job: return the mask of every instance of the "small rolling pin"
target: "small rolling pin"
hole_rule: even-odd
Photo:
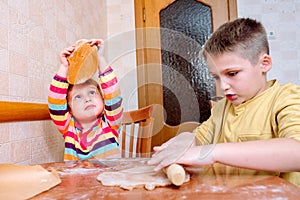
[[[177,164],[171,164],[171,165],[163,169],[171,183],[177,186],[179,186],[183,184],[185,180],[186,176],[186,173],[184,169],[181,165]]]

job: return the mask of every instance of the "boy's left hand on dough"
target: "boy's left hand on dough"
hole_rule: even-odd
[[[192,133],[184,132],[171,139],[165,143],[160,146],[154,148],[155,153],[153,154],[151,159],[148,162],[149,165],[158,165],[155,167],[155,171],[158,171],[165,167],[171,165],[169,164],[177,163],[186,152],[195,145],[195,137]]]

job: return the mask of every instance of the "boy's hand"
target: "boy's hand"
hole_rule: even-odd
[[[196,139],[193,134],[188,132],[184,132],[175,137],[158,147],[154,147],[155,152],[152,157],[148,162],[149,165],[156,165],[154,170],[157,171],[174,163],[182,164],[187,165],[201,166],[213,164],[215,160],[214,150],[216,146],[215,144],[199,146],[196,146]]]
[[[155,167],[155,171],[158,171],[165,167],[171,165],[169,164],[177,163],[186,152],[190,149],[195,146],[195,137],[192,133],[186,132],[184,132],[171,139],[165,143],[160,146],[154,148],[155,153],[153,154],[151,159],[148,162],[149,165],[158,165]],[[186,163],[181,163],[184,164]]]

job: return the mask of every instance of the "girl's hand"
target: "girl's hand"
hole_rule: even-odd
[[[104,44],[104,41],[101,39],[90,39],[92,40],[88,40],[88,43],[92,46],[97,45],[95,46],[100,46]]]
[[[68,47],[61,52],[60,55],[59,54],[61,64],[60,64],[57,74],[58,75],[62,77],[67,77],[69,67],[69,63],[67,59],[68,55],[69,57],[75,49],[75,45],[71,45],[73,46]]]
[[[70,56],[75,49],[75,45],[71,45],[73,46],[68,47],[61,52],[60,55],[60,59],[61,65],[62,65],[67,68],[69,67],[69,63],[68,62],[67,57]]]
[[[98,50],[98,55],[100,56],[104,56],[102,55],[104,46],[104,41],[101,39],[92,39],[87,42],[92,46],[97,46]]]
[[[106,59],[105,59],[103,51],[104,51],[104,41],[101,39],[92,39],[87,42],[92,46],[96,45],[98,49],[98,56],[99,64],[98,68],[100,72],[101,73],[105,71],[107,69],[108,65]]]

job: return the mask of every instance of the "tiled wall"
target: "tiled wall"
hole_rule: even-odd
[[[300,0],[237,0],[238,10],[238,17],[249,17],[254,18],[262,22],[270,36],[269,39],[271,51],[271,55],[273,60],[273,67],[269,73],[269,79],[277,78],[282,83],[292,82],[300,85],[300,38],[299,34],[300,30]]]
[[[52,0],[48,1],[40,0],[0,0],[0,91],[0,100],[17,101],[24,101],[46,103],[48,90],[51,79],[58,67],[59,61],[58,56],[61,50],[73,43],[80,38],[106,38],[107,32],[107,11],[106,0]],[[51,121],[40,121],[36,122],[0,123],[0,163],[34,164],[39,163],[62,160],[64,146],[62,137],[53,125]]]

